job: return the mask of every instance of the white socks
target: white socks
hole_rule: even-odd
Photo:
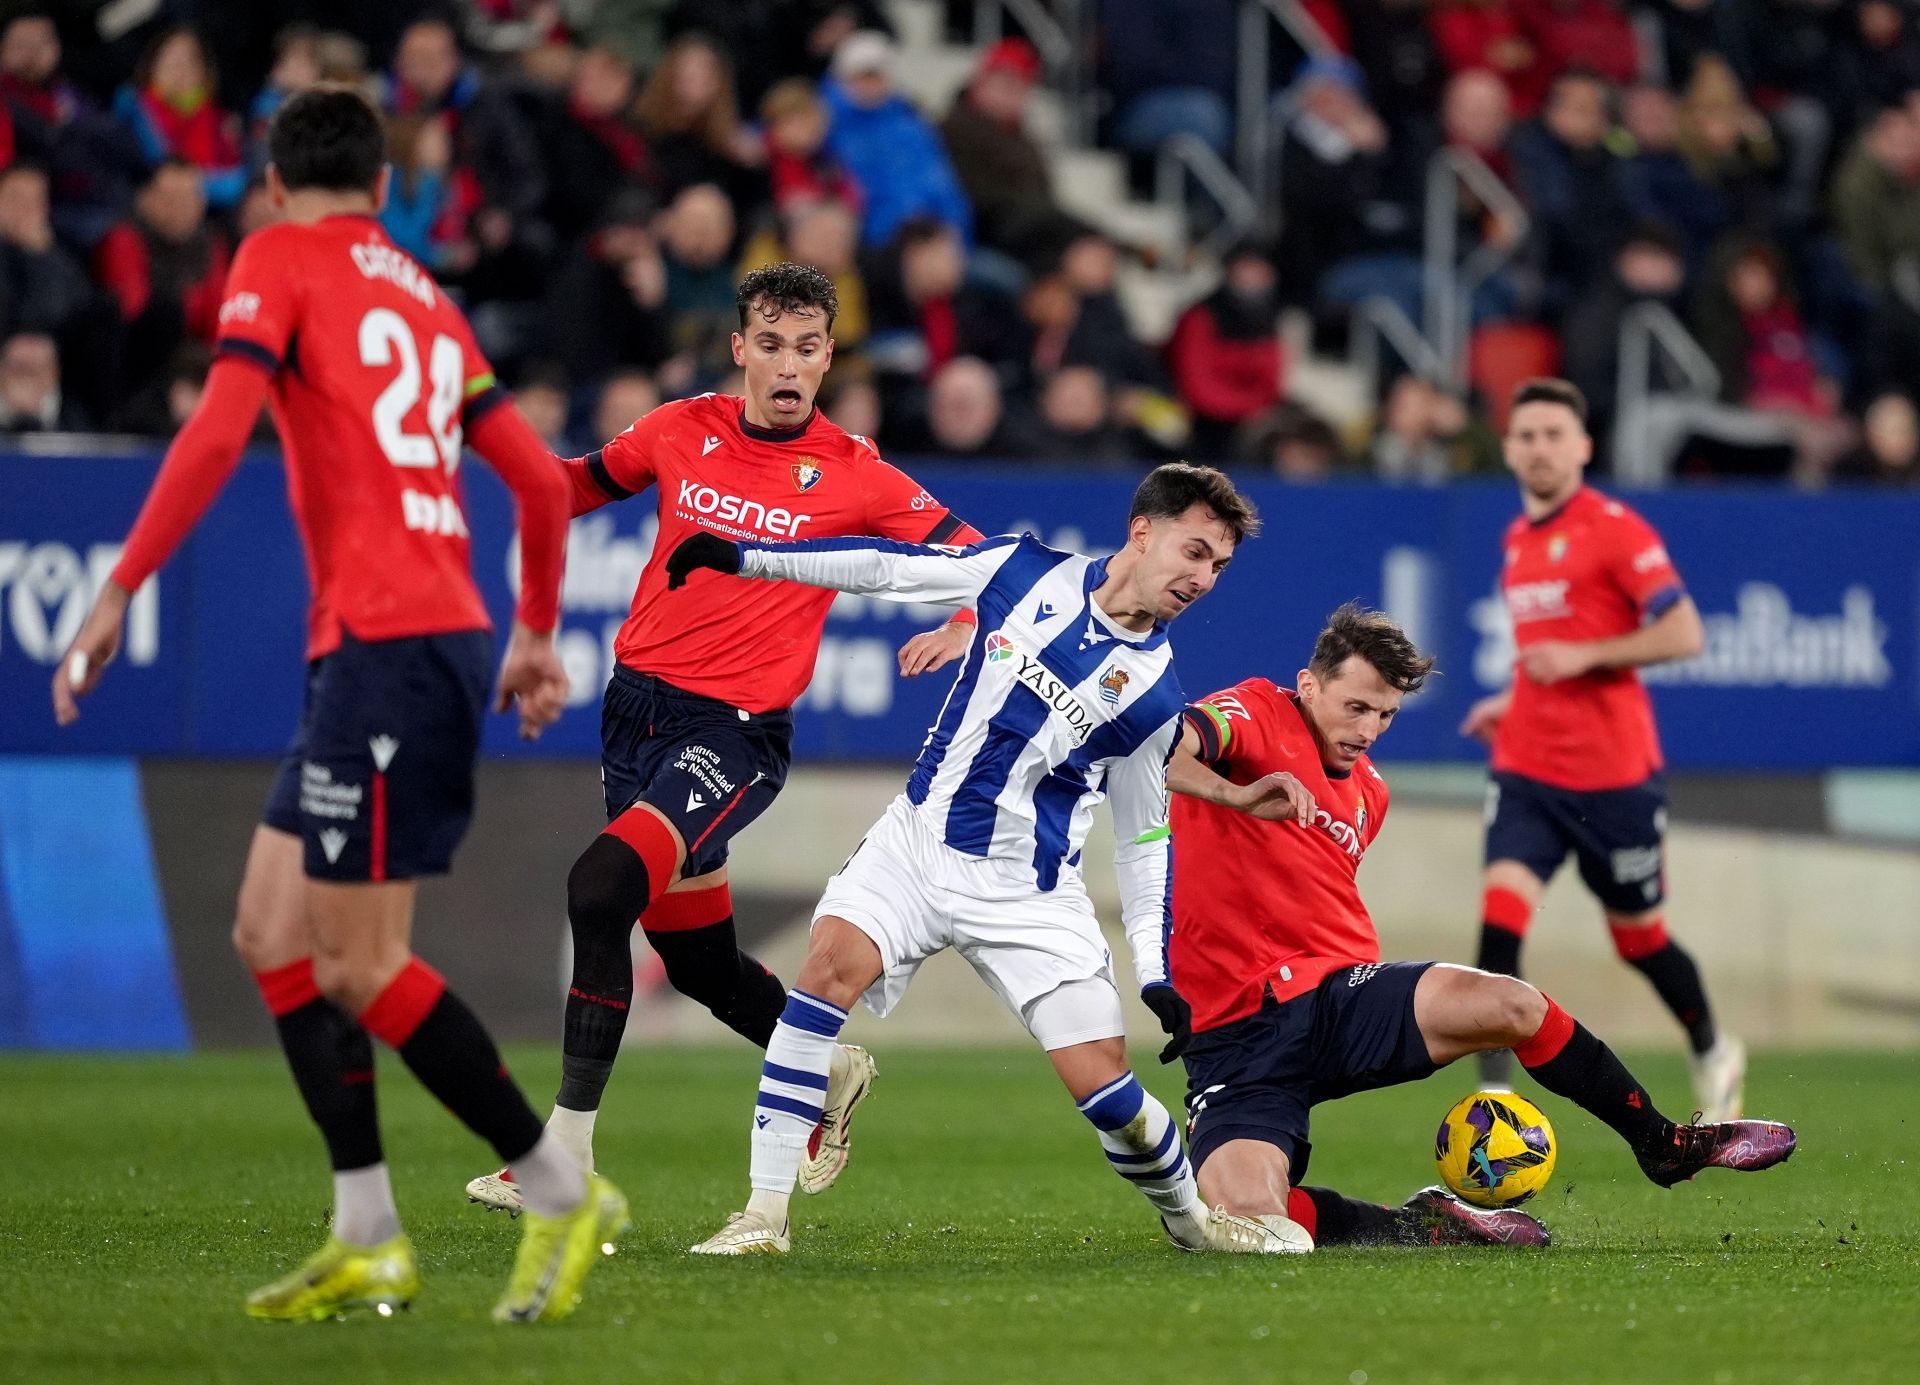
[[[515,1182],[519,1185],[525,1207],[537,1215],[548,1217],[564,1216],[579,1207],[586,1194],[585,1173],[579,1160],[550,1128],[546,1128],[533,1149],[509,1166]]]
[[[592,1142],[597,1110],[578,1111],[555,1104],[545,1127],[567,1148],[584,1170],[591,1172],[594,1168]]]
[[[820,1120],[836,1048],[836,1039],[848,1013],[824,1001],[794,989],[769,1042],[755,1106],[751,1136],[750,1180],[753,1191],[747,1209],[766,1216],[774,1225],[785,1225],[788,1203],[813,1130]]]
[[[383,1162],[358,1169],[333,1172],[335,1205],[332,1234],[347,1244],[363,1248],[373,1248],[400,1234],[402,1229],[392,1193],[387,1166]]]

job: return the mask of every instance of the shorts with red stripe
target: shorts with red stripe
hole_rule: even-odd
[[[790,767],[793,725],[791,711],[749,712],[717,700],[688,692],[618,664],[602,702],[602,777],[609,820],[643,800],[674,825],[688,848],[683,878],[705,875],[726,863],[730,840],[768,808],[783,787]]]
[[[305,873],[311,878],[342,882],[400,880],[446,872],[471,819],[474,769],[492,675],[492,635],[481,630],[364,642],[344,633],[338,649],[308,664],[303,716],[282,761],[263,816],[266,825],[302,837]]]

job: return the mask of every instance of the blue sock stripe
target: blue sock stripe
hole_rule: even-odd
[[[830,1038],[836,1037],[847,1018],[847,1013],[826,1002],[796,990],[789,992],[787,1003],[779,1021],[803,1032]]]
[[[1104,1131],[1111,1131],[1123,1128],[1138,1116],[1146,1101],[1146,1093],[1130,1072],[1121,1083],[1116,1083],[1096,1094],[1080,1107],[1082,1113],[1095,1127]]]
[[[818,1123],[822,1116],[823,1108],[821,1104],[813,1103],[771,1092],[761,1091],[756,1096],[756,1108],[780,1112],[798,1117],[812,1124]]]
[[[1168,1131],[1151,1153],[1118,1153],[1110,1150],[1106,1151],[1106,1157],[1115,1165],[1159,1165],[1177,1147],[1178,1133],[1176,1127],[1169,1121]]]
[[[1115,1169],[1121,1177],[1136,1183],[1176,1182],[1185,1175],[1187,1164],[1183,1154],[1180,1160],[1172,1169],[1157,1171],[1134,1172],[1123,1169]]]
[[[1076,1108],[1084,1113],[1091,1107],[1110,1095],[1122,1089],[1136,1080],[1130,1071],[1078,1103]]]
[[[763,1078],[800,1087],[817,1089],[823,1092],[829,1087],[829,1077],[827,1073],[815,1073],[778,1064],[769,1059],[763,1063]]]

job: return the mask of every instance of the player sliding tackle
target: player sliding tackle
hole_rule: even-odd
[[[1546,1228],[1519,1211],[1478,1212],[1434,1187],[1395,1210],[1301,1184],[1307,1170],[1309,1109],[1321,1100],[1419,1079],[1468,1054],[1509,1049],[1540,1085],[1579,1104],[1625,1139],[1649,1179],[1667,1187],[1709,1167],[1757,1171],[1787,1159],[1795,1147],[1793,1130],[1765,1120],[1689,1126],[1669,1120],[1609,1048],[1541,992],[1514,978],[1432,961],[1381,963],[1378,937],[1357,889],[1357,870],[1388,812],[1389,793],[1368,753],[1433,667],[1387,616],[1348,604],[1334,613],[1291,691],[1256,677],[1194,704],[1169,767],[1175,852],[1171,964],[1173,985],[1191,1011],[1162,1058],[1183,1054],[1188,1072],[1191,1155],[1205,1200],[1247,1217],[1289,1216],[1326,1244],[1410,1241],[1546,1244]]]
[[[1047,548],[1030,537],[993,539],[959,550],[852,539],[777,545],[729,542],[705,533],[685,540],[666,561],[671,585],[704,568],[913,602],[975,603],[981,629],[905,788],[827,888],[816,909],[810,946],[767,1051],[751,1128],[751,1200],[695,1253],[730,1255],[788,1251],[788,1201],[826,1090],[835,1039],[856,998],[884,1017],[899,1001],[920,963],[949,946],[959,951],[1040,1043],[1117,1171],[1143,1193],[1181,1246],[1249,1251],[1283,1249],[1290,1227],[1206,1213],[1172,1118],[1128,1070],[1119,993],[1078,862],[1097,801],[1112,796],[1122,913],[1143,995],[1160,1010],[1172,1008],[1163,954],[1169,860],[1164,769],[1185,701],[1173,672],[1166,625],[1214,585],[1241,541],[1258,527],[1253,508],[1218,471],[1175,464],[1157,468],[1135,493],[1124,546],[1102,562]]]

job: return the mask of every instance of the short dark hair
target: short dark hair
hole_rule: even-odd
[[[288,99],[273,116],[268,131],[269,158],[288,190],[372,191],[388,155],[381,117],[360,91],[340,84],[324,84],[301,92]]]
[[[1512,402],[1512,410],[1516,410],[1524,404],[1542,402],[1562,405],[1572,411],[1584,427],[1588,419],[1588,405],[1585,397],[1578,387],[1565,379],[1537,377],[1525,381],[1516,389]]]
[[[1418,691],[1434,667],[1434,657],[1422,653],[1390,617],[1357,601],[1349,601],[1333,611],[1316,642],[1307,668],[1321,679],[1334,677],[1348,658],[1358,657],[1374,669],[1395,689],[1406,694]]]
[[[839,307],[836,289],[831,278],[815,267],[787,261],[757,268],[744,277],[737,290],[736,303],[742,332],[747,328],[749,311],[753,311],[768,319],[783,314],[818,312],[824,315],[827,332],[831,332]]]
[[[1195,504],[1205,504],[1228,528],[1236,546],[1245,539],[1257,536],[1262,525],[1254,503],[1240,492],[1223,472],[1211,467],[1175,462],[1157,466],[1135,490],[1128,518],[1177,518]]]

